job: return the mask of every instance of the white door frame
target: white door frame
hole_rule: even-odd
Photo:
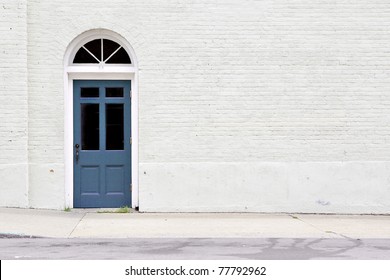
[[[132,189],[131,191],[132,207],[136,209],[139,205],[139,196],[138,173],[139,168],[138,157],[138,70],[134,52],[131,47],[125,44],[125,40],[115,33],[105,30],[97,30],[84,33],[77,38],[71,43],[65,56],[64,83],[64,122],[65,180],[65,207],[73,208],[73,199],[74,181],[73,172],[74,168],[73,153],[73,134],[74,130],[73,125],[73,80],[131,80],[131,134],[132,138],[131,155],[131,179]],[[72,65],[71,61],[79,48],[85,43],[101,36],[113,39],[119,43],[126,49],[130,56],[132,62],[132,66],[120,66],[92,64],[80,65]]]

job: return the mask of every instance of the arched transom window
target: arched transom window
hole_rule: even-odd
[[[130,57],[124,48],[120,45],[112,40],[102,38],[93,40],[83,45],[77,52],[73,60],[73,64],[132,64]]]

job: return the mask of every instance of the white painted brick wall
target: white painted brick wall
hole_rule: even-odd
[[[0,112],[1,116],[0,127],[0,206],[28,206],[27,169],[27,133],[28,129],[27,122],[27,108],[28,104],[27,87],[27,27],[26,23],[27,13],[26,11],[27,7],[25,0],[9,1],[0,0]]]
[[[165,161],[334,161],[389,160],[390,110],[389,51],[390,43],[390,6],[388,2],[355,1],[306,1],[219,1],[211,7],[197,1],[180,12],[173,14],[158,10],[153,13],[153,22],[149,23],[149,30],[154,30],[151,54],[158,61],[140,58],[142,70],[141,77],[141,126],[141,160],[146,162]]]
[[[62,108],[62,60],[67,44],[85,30],[102,27],[116,31],[128,39],[135,49],[140,65],[140,162],[171,161],[313,161],[388,160],[390,153],[387,144],[390,138],[390,97],[389,93],[390,55],[390,3],[386,1],[269,1],[198,1],[117,1],[41,1],[29,1],[29,85],[32,97],[30,103],[32,114],[30,145],[32,160],[36,162],[61,162],[63,157]]]
[[[27,62],[27,53],[26,48],[27,44],[26,15],[26,6],[25,1],[0,1],[0,38],[1,42],[0,57],[0,104],[1,108],[0,137],[1,145],[2,149],[0,155],[0,164],[11,164],[26,163],[26,154],[27,147],[26,143],[27,137]]]
[[[30,0],[28,4],[28,42],[29,144],[30,173],[35,175],[30,181],[30,204],[37,207],[61,207],[63,192],[64,135],[63,56],[68,45],[76,36],[89,29],[104,28],[115,31],[127,39],[135,50],[139,63],[139,100],[140,204],[146,209],[171,210],[168,199],[162,197],[159,182],[178,175],[176,169],[155,176],[147,170],[157,163],[186,163],[201,171],[204,162],[216,163],[214,174],[222,179],[226,177],[225,163],[244,163],[236,169],[246,168],[246,163],[323,162],[339,162],[388,163],[390,156],[390,2],[384,0],[278,1],[232,0],[157,0],[153,1],[133,0],[88,1]],[[358,213],[377,203],[382,211],[390,211],[390,204],[384,200],[368,202],[353,201]],[[174,200],[188,200],[185,189],[190,187],[173,181],[170,190]],[[248,197],[261,195],[262,186],[245,186],[245,180],[239,180],[231,192],[246,188]],[[203,210],[211,209],[212,202],[217,197],[207,197],[207,187],[199,186]],[[390,185],[385,167],[381,175],[381,198],[389,197]],[[346,197],[351,191],[352,183],[345,188],[339,178],[334,183],[337,195]],[[231,204],[212,210],[244,209],[245,200],[234,203],[229,200]],[[25,159],[22,155],[15,156],[7,149],[0,156],[1,163],[10,158],[21,161]],[[20,108],[23,117],[23,97],[20,107],[8,109],[15,115]],[[224,185],[216,186],[223,202]],[[352,177],[360,168],[344,173]],[[7,23],[10,19],[0,24],[2,33]],[[24,123],[10,118],[18,127]],[[347,211],[340,206],[331,211]],[[294,188],[288,182],[280,187]],[[262,178],[261,171],[255,171],[257,178]],[[45,191],[42,191],[41,179],[45,181]],[[17,75],[25,75],[22,68]],[[313,193],[313,203],[318,199]],[[142,177],[144,170],[149,177]],[[292,199],[286,194],[285,201]],[[294,202],[289,209],[294,210]]]

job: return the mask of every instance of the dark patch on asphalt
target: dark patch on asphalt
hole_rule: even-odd
[[[348,254],[350,250],[363,247],[361,240],[347,239],[340,239],[336,240],[336,244],[334,244],[335,240],[329,239],[300,239],[302,238],[291,239],[292,243],[288,246],[281,245],[279,241],[284,240],[277,238],[268,238],[266,246],[263,246],[258,252],[250,253],[235,253],[230,255],[243,259],[254,259],[285,260],[294,259],[298,260],[317,259],[351,259],[351,256]]]
[[[58,247],[63,248],[70,247],[73,245],[69,244],[51,244],[46,247]]]
[[[145,242],[144,244],[139,244],[142,246],[139,246],[138,251],[139,252],[143,254],[158,255],[165,255],[180,254],[183,250],[183,249],[187,248],[191,246],[191,243],[187,241],[176,241],[169,244],[160,242],[158,243],[149,244]]]

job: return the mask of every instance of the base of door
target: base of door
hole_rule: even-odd
[[[73,208],[72,207],[71,212],[78,213],[103,213],[101,214],[108,213],[133,213],[138,212],[138,210],[134,208],[92,208]]]

